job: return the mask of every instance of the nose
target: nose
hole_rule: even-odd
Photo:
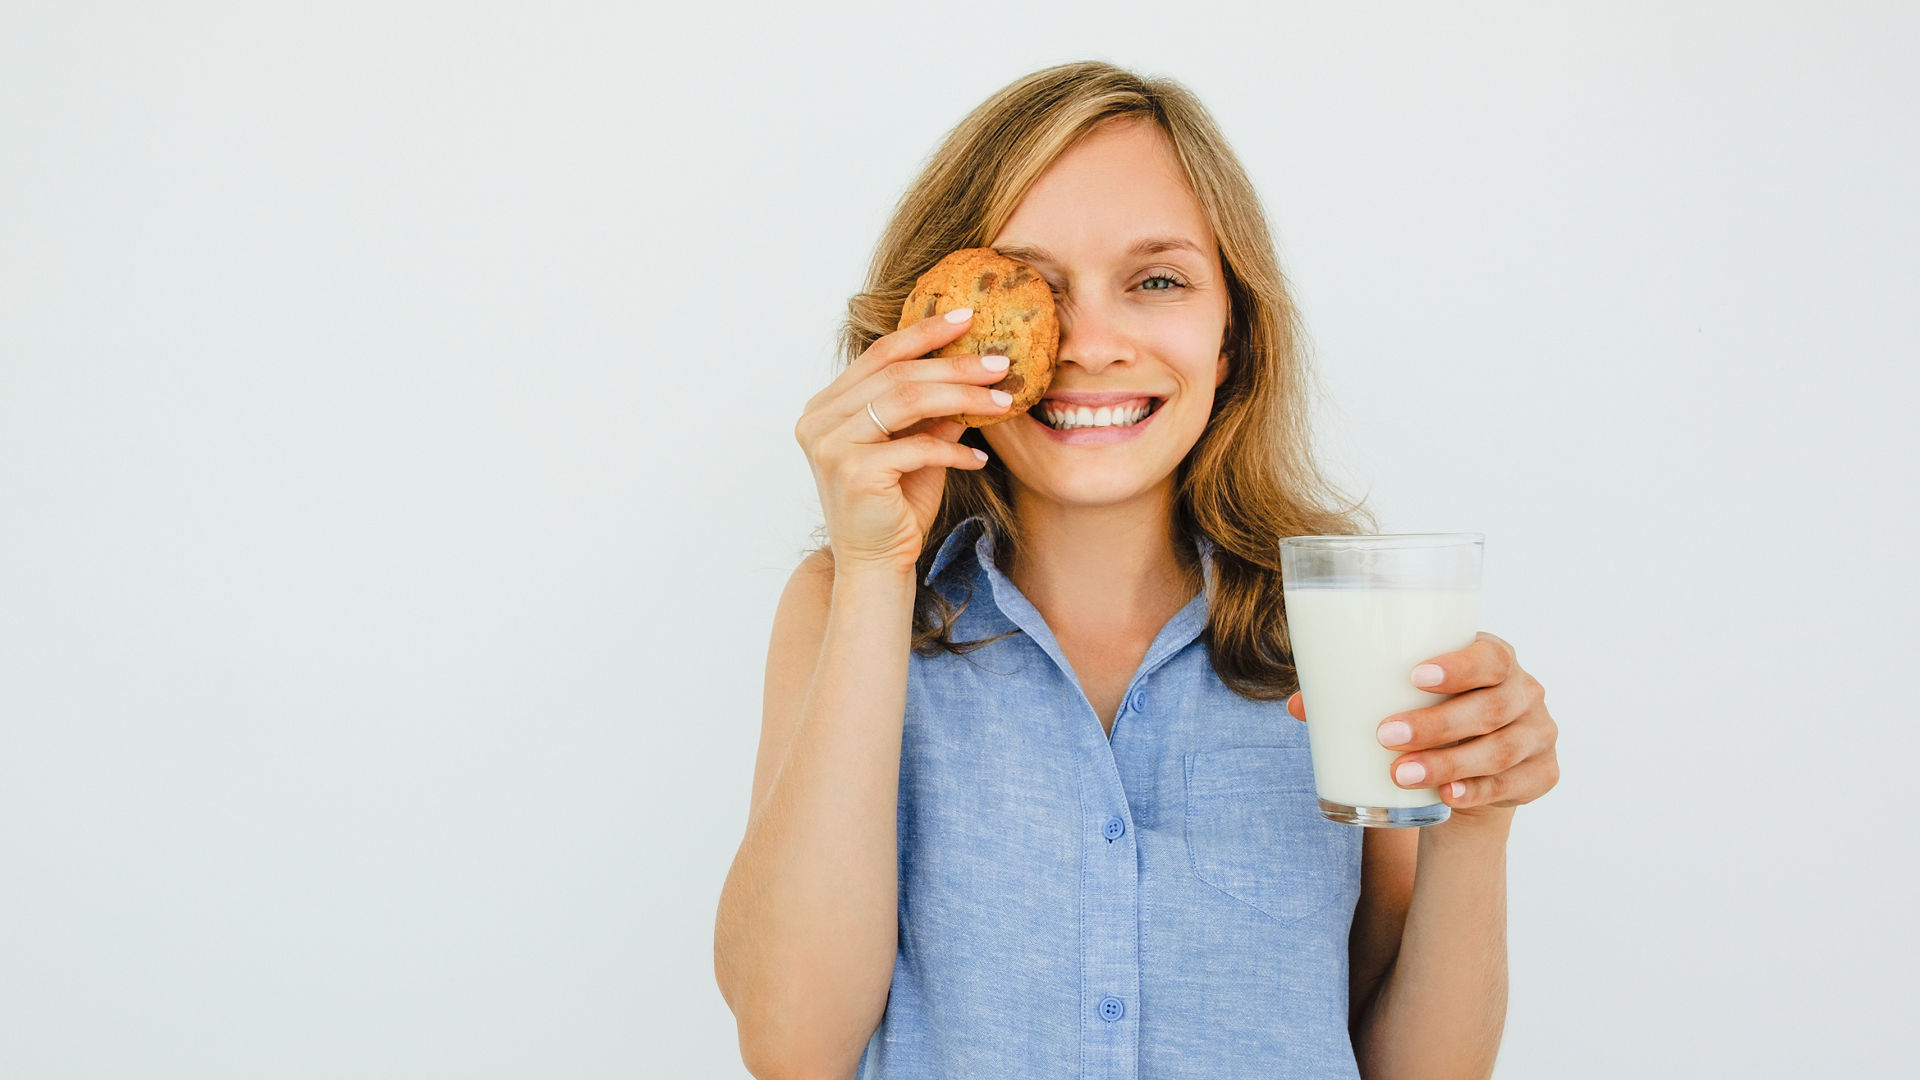
[[[1090,374],[1097,374],[1116,360],[1132,362],[1135,358],[1132,342],[1117,312],[1102,307],[1063,303],[1055,307],[1060,333],[1056,364],[1072,363]]]

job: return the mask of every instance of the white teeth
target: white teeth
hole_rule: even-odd
[[[1140,421],[1154,407],[1150,403],[1130,410],[1123,409],[1117,411],[1111,407],[1101,407],[1097,411],[1087,407],[1081,407],[1076,410],[1055,410],[1042,408],[1042,412],[1048,424],[1057,430],[1070,430],[1089,427],[1129,426]]]

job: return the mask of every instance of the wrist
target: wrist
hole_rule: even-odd
[[[836,566],[832,583],[832,591],[836,600],[875,596],[888,598],[913,597],[917,588],[917,575],[912,565],[902,566],[879,563],[859,563],[848,560],[844,565]]]
[[[1495,845],[1504,847],[1510,833],[1515,807],[1476,807],[1465,809],[1455,808],[1446,822],[1421,828],[1422,836],[1438,843],[1482,846]]]

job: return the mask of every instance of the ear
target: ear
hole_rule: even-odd
[[[1218,356],[1215,389],[1223,384],[1229,369],[1229,360],[1227,351],[1222,350]]]

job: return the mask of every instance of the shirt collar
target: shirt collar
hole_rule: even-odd
[[[976,514],[965,519],[953,527],[941,545],[922,583],[929,586],[975,536],[984,531],[987,519],[984,514]]]

